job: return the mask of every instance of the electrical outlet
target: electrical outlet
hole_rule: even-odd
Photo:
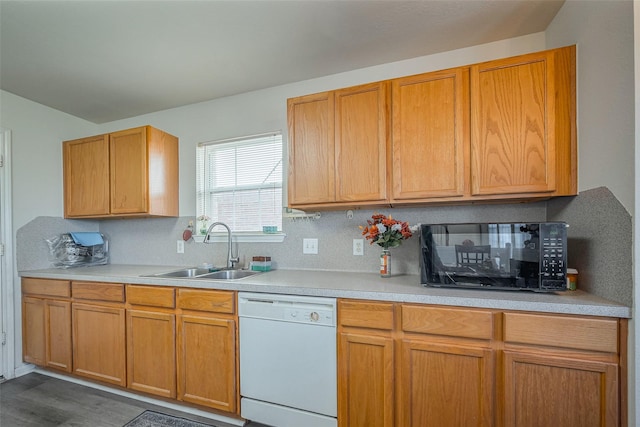
[[[184,240],[177,240],[177,253],[181,254],[184,253]]]
[[[309,238],[305,238],[304,240],[303,238],[303,254],[318,254],[318,239]]]
[[[364,243],[364,239],[353,239],[353,255],[356,256],[363,256],[364,252],[363,247]]]

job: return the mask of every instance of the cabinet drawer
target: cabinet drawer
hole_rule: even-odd
[[[138,305],[169,308],[175,308],[175,292],[174,288],[157,287],[147,286],[127,285],[127,302],[133,305]]]
[[[338,307],[338,321],[341,326],[347,326],[387,330],[392,330],[394,322],[394,307],[393,303],[376,302],[364,302],[340,300]]]
[[[22,293],[26,294],[67,298],[71,296],[70,288],[70,282],[65,280],[44,279],[28,278],[22,278]]]
[[[72,291],[72,295],[74,299],[81,299],[112,302],[125,302],[125,293],[124,284],[91,282],[79,282],[75,281],[71,283]]]
[[[406,332],[411,332],[458,337],[491,340],[494,336],[496,315],[490,311],[468,309],[460,309],[437,307],[402,305],[402,330]]]
[[[177,306],[182,309],[213,312],[233,314],[235,312],[234,293],[229,291],[198,290],[192,289],[178,289]]]
[[[561,316],[517,313],[504,313],[504,343],[510,343],[540,345],[582,350],[588,350],[614,353],[618,353],[618,321],[611,319]]]

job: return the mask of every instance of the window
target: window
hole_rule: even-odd
[[[283,180],[282,155],[282,134],[279,132],[218,141],[200,143],[197,147],[197,216],[206,215],[213,221],[225,222],[235,234],[263,234],[263,226],[275,226],[280,233],[282,230],[282,184]]]

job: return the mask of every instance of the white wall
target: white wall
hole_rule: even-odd
[[[61,141],[100,133],[98,125],[17,96],[5,91],[0,91],[0,127],[8,129],[12,132],[12,166],[13,196],[12,207],[14,232],[28,222],[38,216],[63,217],[62,155]]]
[[[633,216],[635,191],[633,152],[634,148],[633,73],[634,68],[633,19],[633,1],[600,0],[596,1],[567,1],[545,32],[548,48],[577,44],[577,67],[579,191],[602,186],[607,186],[628,211]]]
[[[634,127],[634,119],[638,125],[638,96],[634,92],[634,52],[639,53],[638,44],[634,45],[634,29],[640,30],[640,14],[636,7],[634,20],[634,1],[600,0],[596,1],[567,1],[546,31],[548,48],[577,43],[578,61],[578,107],[579,189],[583,190],[601,186],[608,187],[634,218],[635,226],[634,246],[635,254],[633,312],[637,314],[640,266],[638,232],[640,226],[634,212],[640,209],[636,195],[636,183],[640,181],[640,172],[635,167],[640,159],[640,153],[636,151],[634,163],[634,148],[638,146],[638,137]],[[636,421],[640,422],[640,407],[638,403],[640,384],[636,374],[640,371],[640,363],[636,355],[640,354],[637,321],[635,317],[630,323],[628,358],[629,362],[628,413],[630,426],[638,425]]]

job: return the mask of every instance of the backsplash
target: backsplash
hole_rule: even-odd
[[[625,208],[607,188],[601,187],[581,192],[578,197],[553,199],[547,202],[547,220],[565,221],[570,225],[568,231],[568,265],[578,270],[578,288],[607,299],[631,306],[633,283],[632,218]]]
[[[347,219],[346,210],[321,212],[320,218],[313,220],[284,220],[283,230],[286,235],[283,243],[237,243],[241,266],[247,266],[254,255],[271,256],[273,268],[281,269],[306,269],[377,273],[381,248],[365,241],[364,256],[352,256],[352,240],[363,237],[359,228],[377,211],[411,224],[428,223],[500,222],[563,220],[569,222],[569,266],[579,269],[579,287],[592,293],[631,306],[631,217],[606,188],[587,191],[574,198],[563,198],[547,202],[381,209],[377,210],[354,210],[353,219]],[[110,263],[116,264],[187,266],[213,262],[216,266],[225,265],[226,243],[202,244],[191,240],[185,243],[185,253],[176,254],[176,244],[192,217],[89,221],[46,217],[38,217],[17,231],[17,271],[50,268],[46,238],[68,231],[100,231],[108,237],[110,246]],[[417,236],[403,242],[399,248],[392,249],[393,274],[419,274]],[[318,255],[302,254],[303,238],[318,238]],[[604,232],[601,222],[593,218],[593,212],[611,217],[610,226],[615,232]]]

